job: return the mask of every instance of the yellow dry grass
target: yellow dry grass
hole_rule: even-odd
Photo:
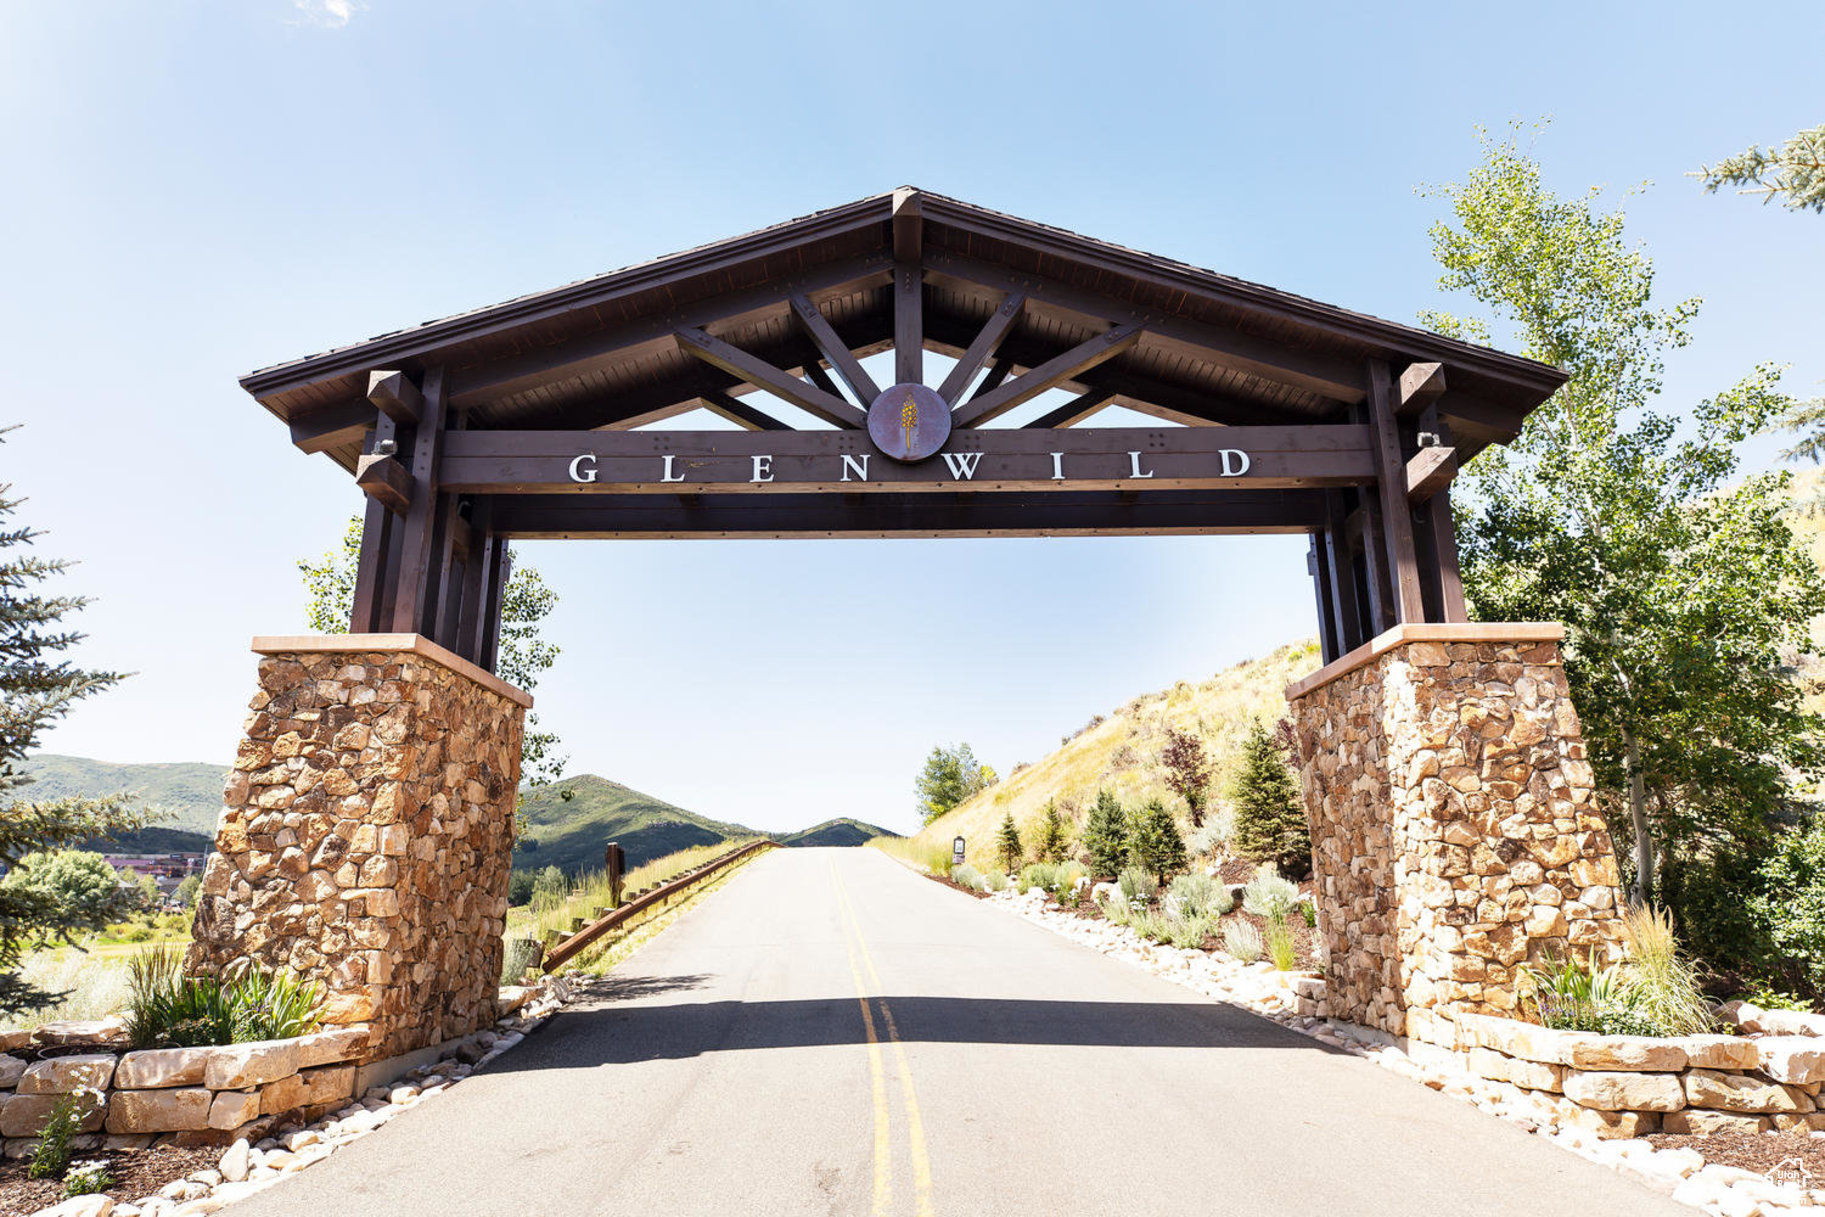
[[[1286,713],[1284,686],[1320,667],[1316,640],[1307,639],[1230,668],[1201,683],[1180,682],[1169,689],[1135,698],[1099,723],[1079,733],[1041,761],[1002,780],[903,842],[870,842],[897,856],[920,863],[948,852],[953,836],[965,836],[967,861],[983,869],[993,865],[997,830],[1010,811],[1025,840],[1036,826],[1046,801],[1054,799],[1078,832],[1100,788],[1108,788],[1128,806],[1157,796],[1183,815],[1184,803],[1169,791],[1158,759],[1168,727],[1198,733],[1205,739],[1218,770],[1214,789],[1219,800],[1249,722],[1258,716],[1270,724]]]

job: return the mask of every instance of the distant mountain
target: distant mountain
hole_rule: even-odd
[[[604,845],[611,841],[622,845],[630,868],[688,847],[765,835],[739,824],[714,821],[599,776],[585,774],[529,790],[523,803],[527,830],[516,847],[513,859],[515,869],[538,869],[552,864],[571,874],[602,869]]]
[[[130,794],[156,813],[154,826],[112,841],[84,843],[92,848],[125,853],[158,852],[206,852],[211,846],[229,768],[205,763],[117,763],[65,755],[40,753],[31,758],[26,769],[34,780],[22,793],[24,798],[38,800]]]
[[[884,828],[847,817],[830,820],[806,830],[776,836],[781,844],[789,846],[859,846],[876,837],[896,837],[900,835]]]

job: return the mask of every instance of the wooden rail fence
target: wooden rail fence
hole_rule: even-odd
[[[763,849],[780,847],[776,841],[758,840],[672,879],[634,898],[591,923],[584,925],[548,950],[541,969],[548,974],[561,966],[602,935],[641,912],[709,878],[733,864]]]

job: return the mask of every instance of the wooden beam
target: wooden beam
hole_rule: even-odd
[[[691,355],[840,427],[859,428],[866,426],[866,414],[853,405],[808,383],[771,364],[701,330],[686,327],[675,332],[678,347]]]
[[[850,389],[865,410],[879,395],[880,389],[810,298],[800,294],[791,297],[789,302],[796,318],[831,367]]]
[[[368,454],[359,458],[355,482],[365,493],[398,514],[405,515],[411,503],[414,485],[413,473],[393,455]]]
[[[704,408],[750,431],[766,431],[791,430],[788,424],[749,405],[724,392],[712,391],[700,395]]]
[[[1118,326],[1036,366],[1026,373],[986,394],[977,395],[953,412],[953,427],[973,427],[990,420],[1047,390],[1121,354],[1139,340],[1142,330],[1139,325],[1128,324]]]
[[[396,553],[402,521],[395,513],[377,500],[369,499],[365,511],[361,544],[357,559],[350,628],[353,633],[381,632],[383,625],[389,624],[381,615],[390,550]],[[381,415],[366,447],[366,455],[372,455],[381,444],[397,445],[398,428],[391,418]]]
[[[988,371],[971,395],[972,401],[994,391],[1004,382],[1015,367],[1014,360],[998,355],[992,362]]]
[[[493,501],[485,497],[475,500],[470,509],[469,526],[465,556],[460,619],[457,630],[457,653],[474,663],[481,664],[487,598],[491,582],[490,556],[493,548],[489,532]]]
[[[423,396],[418,386],[403,371],[389,370],[376,370],[369,373],[367,398],[377,408],[400,425],[414,425],[421,420],[424,405]]]
[[[1387,550],[1389,581],[1395,625],[1425,620],[1411,512],[1406,493],[1406,468],[1401,459],[1401,441],[1394,409],[1392,382],[1387,362],[1377,359],[1368,360],[1368,408],[1373,437],[1378,490]]]
[[[923,343],[924,339],[922,270],[916,262],[896,263],[894,278],[894,351],[896,383],[923,384]]]
[[[1400,375],[1396,412],[1403,416],[1417,414],[1437,399],[1446,389],[1444,366],[1436,361],[1410,364]]]
[[[1469,621],[1461,576],[1456,538],[1454,513],[1448,483],[1429,499],[1424,509],[1432,551],[1432,574],[1436,582],[1442,622],[1453,623]],[[1450,429],[1438,415],[1435,407],[1429,407],[1421,415],[1420,428],[1439,435],[1445,446],[1454,448]]]
[[[1351,531],[1347,526],[1343,491],[1333,490],[1326,493],[1326,519],[1328,576],[1331,581],[1331,599],[1335,620],[1335,633],[1341,653],[1346,653],[1370,638],[1359,598],[1354,559],[1355,547]]]
[[[1416,504],[1424,502],[1449,485],[1457,471],[1455,448],[1441,445],[1422,449],[1406,463],[1406,491],[1409,502]]]
[[[981,493],[959,496],[913,494],[868,496],[853,502],[839,495],[795,494],[761,500],[736,495],[583,497],[564,495],[502,497],[496,501],[493,525],[498,534],[531,539],[588,538],[869,538],[961,536],[1105,536],[1143,534],[1212,535],[1307,533],[1324,522],[1324,502],[1316,490],[1251,491],[1077,492],[1063,494]]]
[[[1113,389],[1099,388],[1089,391],[1025,424],[1024,429],[1046,429],[1067,428],[1090,417],[1104,409],[1116,395]]]
[[[376,423],[376,411],[373,405],[364,401],[337,405],[288,421],[290,437],[294,446],[305,453],[317,453],[361,443]]]
[[[939,456],[911,465],[884,459],[863,431],[649,431],[627,432],[467,431],[449,433],[439,474],[441,490],[471,494],[687,494],[705,490],[760,495],[819,490],[858,497],[885,492],[1019,489],[1044,492],[1107,488],[1298,487],[1368,485],[1375,475],[1370,430],[1359,424],[1295,427],[988,429],[954,432]]]
[[[1313,582],[1321,646],[1321,660],[1327,664],[1341,656],[1342,652],[1336,632],[1336,625],[1331,596],[1327,534],[1322,530],[1315,530],[1310,534],[1307,560],[1308,572]]]
[[[987,261],[932,248],[923,258],[928,272],[1000,290],[1025,290],[1032,303],[1050,305],[1082,316],[1142,324],[1147,330],[1149,344],[1166,347],[1179,353],[1346,403],[1360,402],[1364,395],[1359,366],[1344,356],[1238,330],[1137,309],[1127,301],[1025,274]]]
[[[435,600],[436,530],[439,501],[438,473],[446,434],[445,430],[444,369],[439,364],[426,371],[422,387],[425,403],[423,418],[416,428],[410,463],[414,484],[403,526],[400,559],[388,633],[423,633],[427,631],[426,610]]]
[[[996,309],[938,388],[939,396],[954,407],[971,381],[986,363],[990,361],[1020,317],[1025,306],[1027,296],[1020,292],[1011,292]]]
[[[923,213],[921,192],[908,186],[893,191],[891,211],[894,255],[896,262],[915,265],[922,260]]]

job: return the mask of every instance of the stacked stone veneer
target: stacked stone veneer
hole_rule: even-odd
[[[1329,1014],[1400,1036],[1438,1010],[1504,1014],[1517,1008],[1517,967],[1527,962],[1595,948],[1602,959],[1619,950],[1618,879],[1609,833],[1592,800],[1592,775],[1560,659],[1556,625],[1401,626],[1287,690],[1297,728],[1302,786],[1313,839],[1317,901],[1328,957],[1326,980]]]
[[[320,982],[328,993],[325,1022],[368,1026],[367,1060],[390,1057],[469,1034],[495,1019],[526,695],[416,635],[355,635],[257,640],[259,679],[201,889],[188,965],[190,972],[219,972],[245,959]]]
[[[105,1035],[52,1046],[65,1054],[28,1061],[25,1057],[46,1051],[44,1031],[55,1031],[59,1023],[43,1030],[0,1034],[0,1130],[9,1157],[29,1149],[62,1095],[79,1090],[90,1091],[82,1131],[118,1137],[117,1147],[144,1145],[159,1134],[190,1134],[191,1141],[228,1140],[271,1122],[267,1118],[301,1111],[310,1119],[346,1104],[355,1091],[358,1059],[367,1049],[366,1027],[336,1028],[289,1040],[208,1047],[121,1051]]]

